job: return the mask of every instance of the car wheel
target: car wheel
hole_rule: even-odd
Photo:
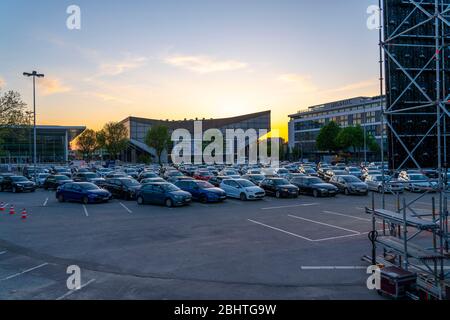
[[[15,186],[12,187],[12,192],[15,193],[17,193],[17,190]]]
[[[317,190],[313,190],[313,196],[316,198],[320,197],[319,196],[319,192]]]
[[[137,199],[138,206],[139,205],[143,205],[144,204],[144,200],[142,196],[139,196]]]
[[[380,193],[380,195],[383,191],[382,187],[380,187],[382,186],[378,187],[378,193]]]
[[[170,208],[173,207],[173,201],[169,198],[170,199],[166,199],[165,203],[166,207]]]
[[[247,197],[245,193],[241,193],[240,196],[240,200],[245,201],[247,200]]]
[[[280,191],[276,191],[275,196],[277,198],[281,198],[281,194]]]
[[[349,194],[350,196],[350,193],[348,189],[346,187],[344,190],[344,194],[348,196]]]
[[[203,203],[207,203],[208,201],[207,196],[206,195],[202,195],[200,198],[200,202]]]
[[[84,196],[82,200],[83,204],[89,204],[89,198],[85,196],[85,198]]]
[[[64,195],[60,194],[58,197],[58,201],[62,203],[62,202],[66,202],[65,201]]]

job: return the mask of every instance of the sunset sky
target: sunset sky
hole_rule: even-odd
[[[160,119],[170,119],[226,117],[272,109],[272,125],[287,136],[288,115],[313,104],[362,95],[377,95],[378,70],[377,31],[369,31],[366,25],[368,6],[378,2],[374,0],[148,0],[111,1],[101,0],[0,0],[0,87],[4,90],[16,90],[22,93],[24,100],[31,106],[31,80],[23,77],[22,72],[36,70],[46,74],[45,79],[39,80],[38,95],[38,120],[39,124],[84,125],[98,130],[106,121],[119,121],[130,115]],[[67,7],[76,3],[81,9],[81,30],[66,29]]]

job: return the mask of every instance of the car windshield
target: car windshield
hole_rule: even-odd
[[[170,171],[169,176],[173,177],[178,176],[182,176],[184,175],[180,172],[176,171],[175,172],[171,172]]]
[[[94,173],[85,173],[84,175],[85,177],[90,179],[95,178],[98,176]]]
[[[247,180],[238,180],[237,182],[240,186],[246,188],[244,187],[249,187],[256,186],[253,183]]]
[[[279,174],[283,174],[288,173],[290,172],[286,169],[279,169],[278,172]]]
[[[291,184],[285,179],[275,179],[277,180],[273,180],[275,185],[286,185]]]
[[[87,191],[94,190],[99,190],[100,188],[94,184],[88,183],[82,183],[80,184],[79,184],[82,189]]]
[[[12,179],[11,177],[12,181],[17,182],[24,182],[28,181],[28,179],[24,177],[12,177]]]
[[[233,170],[228,170],[224,172],[228,175],[237,175],[237,172]]]
[[[124,185],[129,187],[130,186],[135,186],[139,185],[139,182],[135,181],[137,180],[131,179],[125,179],[123,180],[122,180]]]
[[[426,181],[427,179],[427,177],[423,175],[419,174],[409,175],[410,180],[415,181]]]
[[[197,186],[202,189],[207,189],[214,188],[214,187],[211,183],[207,182],[197,182]]]
[[[49,174],[39,174],[38,177],[41,178],[45,178],[49,176]]]
[[[162,187],[164,191],[170,192],[175,191],[179,191],[180,189],[176,186],[172,184],[164,184],[160,186]]]
[[[210,173],[208,172],[201,172],[200,171],[199,176],[205,177],[210,176]]]
[[[354,182],[362,182],[359,179],[353,176],[347,176],[343,177],[344,181],[351,183]]]
[[[58,175],[60,176],[55,176],[55,179],[59,181],[69,180],[69,179],[68,177],[63,175]]]
[[[361,170],[357,168],[349,168],[349,172],[361,172]]]
[[[265,179],[265,176],[263,175],[252,175],[251,178],[258,181],[261,181]]]
[[[310,179],[306,180],[308,181],[308,184],[319,184],[324,182],[320,179],[318,178],[312,178],[314,179]]]

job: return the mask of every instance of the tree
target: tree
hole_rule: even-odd
[[[370,151],[376,153],[380,152],[380,147],[375,138],[372,134],[368,133],[366,139],[366,143]]]
[[[115,160],[120,153],[121,152],[126,149],[128,141],[127,130],[124,124],[116,122],[110,122],[104,125],[102,130],[97,133],[96,138],[99,147],[104,148],[108,152],[111,159]]]
[[[4,143],[4,139],[10,136],[14,136],[15,139],[24,139],[29,137],[32,114],[26,110],[26,104],[22,100],[20,93],[13,91],[9,91],[0,96],[0,152],[2,152],[2,147]]]
[[[322,127],[317,138],[316,143],[317,149],[323,151],[328,151],[329,153],[336,152],[340,149],[336,139],[341,131],[341,128],[333,121],[329,122],[329,123]]]
[[[159,164],[162,165],[161,157],[162,153],[169,148],[171,141],[171,137],[169,133],[169,127],[162,125],[155,125],[148,131],[146,136],[145,141],[147,145],[155,150],[158,160]]]
[[[341,130],[336,139],[337,142],[341,149],[345,150],[351,148],[353,149],[353,153],[355,153],[361,149],[364,145],[364,132],[360,125],[353,127],[347,127]]]
[[[92,159],[92,156],[95,151],[99,148],[99,145],[97,139],[97,135],[95,131],[91,129],[86,129],[81,135],[77,137],[76,144],[77,147],[79,152],[83,155],[83,157],[88,159],[88,160]]]

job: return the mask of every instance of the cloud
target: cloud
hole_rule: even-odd
[[[290,73],[292,74],[283,74],[279,76],[278,80],[287,83],[294,85],[302,92],[305,93],[318,91],[318,87],[312,82],[311,77],[312,76],[306,75],[296,74]]]
[[[123,99],[112,95],[101,93],[93,93],[94,96],[104,101],[109,102],[115,102],[123,104],[131,104],[132,102],[131,100]]]
[[[46,77],[38,80],[38,84],[41,90],[42,90],[42,94],[47,96],[50,95],[61,93],[63,93],[71,91],[70,87],[64,85],[59,79]]]
[[[128,57],[120,61],[118,61],[107,63],[102,63],[99,68],[99,72],[98,76],[116,76],[132,70],[136,69],[145,65],[148,59],[144,57]]]
[[[0,79],[0,89],[4,87],[5,85],[6,87],[6,82],[1,76]]]
[[[350,84],[330,90],[330,92],[340,92],[355,91],[355,90],[367,88],[372,87],[379,85],[379,82],[375,79],[369,79],[371,80],[362,81]]]
[[[202,74],[212,73],[215,72],[232,71],[247,68],[248,65],[246,63],[234,60],[220,60],[206,56],[198,55],[199,56],[176,55],[174,56],[168,57],[164,60],[167,64],[189,70],[190,71]]]

